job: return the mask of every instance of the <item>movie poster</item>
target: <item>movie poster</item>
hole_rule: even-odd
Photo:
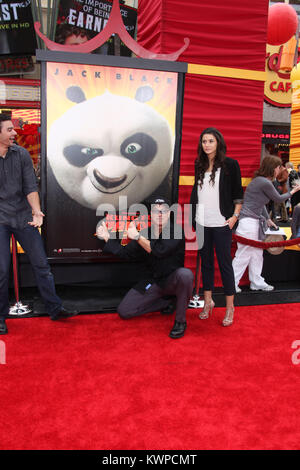
[[[55,41],[61,44],[79,44],[92,38],[102,31],[108,21],[112,7],[112,2],[108,0],[64,0],[59,2],[59,7],[55,37]],[[120,10],[124,25],[129,34],[134,38],[137,18],[137,10],[129,6],[120,4]],[[128,56],[131,56],[131,51],[121,42],[119,47],[113,36],[98,50],[94,51],[102,54]]]
[[[35,54],[36,46],[36,38],[33,23],[30,0],[26,0],[21,2],[17,2],[10,0],[4,0],[0,2],[0,55],[12,54]]]
[[[46,67],[47,137],[47,172],[46,205],[47,219],[46,244],[48,257],[100,257],[102,250],[95,235],[96,225],[108,209],[109,215],[115,211],[120,231],[126,228],[126,218],[120,211],[147,200],[153,194],[159,194],[171,199],[174,153],[178,74],[174,72],[135,69],[118,67],[48,62]]]

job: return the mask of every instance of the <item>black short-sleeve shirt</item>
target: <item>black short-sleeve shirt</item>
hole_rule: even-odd
[[[14,228],[22,228],[27,226],[28,222],[32,220],[32,210],[27,200],[26,196],[32,192],[38,191],[37,179],[33,167],[32,161],[30,155],[26,149],[17,145],[14,145],[9,148],[5,157],[0,157],[0,224],[8,225]]]

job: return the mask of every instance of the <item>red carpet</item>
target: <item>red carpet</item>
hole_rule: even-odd
[[[172,341],[168,336],[174,318],[156,313],[127,321],[120,320],[116,314],[82,315],[63,322],[52,322],[46,317],[8,320],[9,335],[0,337],[6,347],[6,364],[0,364],[1,391],[0,449],[97,449],[126,450],[269,449],[298,449],[300,438],[299,396],[300,380],[300,364],[292,363],[292,353],[297,360],[298,354],[292,347],[293,342],[300,339],[300,325],[299,304],[242,307],[236,308],[236,321],[232,327],[225,328],[220,325],[225,309],[215,309],[213,317],[202,321],[197,319],[197,310],[188,310],[188,328],[184,338]]]

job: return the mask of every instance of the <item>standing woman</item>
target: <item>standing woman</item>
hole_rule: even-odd
[[[300,203],[298,203],[295,207],[293,213],[293,215],[291,223],[291,231],[292,233],[291,238],[300,238]]]
[[[268,155],[262,161],[259,169],[251,182],[247,187],[244,196],[244,200],[240,215],[239,224],[236,233],[242,237],[258,241],[263,241],[265,237],[265,230],[270,226],[276,226],[270,218],[265,206],[270,200],[278,204],[282,203],[295,194],[300,189],[300,185],[295,187],[290,191],[280,194],[275,188],[272,182],[278,175],[282,168],[282,162],[280,158],[276,156]],[[261,274],[263,266],[263,249],[238,243],[237,248],[233,262],[233,266],[235,278],[236,291],[240,292],[241,290],[238,285],[247,267],[249,267],[250,290],[255,290],[272,291],[274,287],[266,283]]]
[[[238,219],[243,197],[240,168],[238,162],[226,156],[226,146],[223,136],[216,128],[211,127],[204,130],[200,136],[198,148],[198,156],[195,161],[195,183],[191,193],[192,215],[192,222],[197,234],[204,234],[203,241],[197,235],[200,254],[204,296],[204,307],[198,318],[205,319],[211,314],[215,304],[212,298],[212,293],[214,286],[214,247],[215,249],[226,298],[226,314],[222,323],[224,327],[233,324],[235,286],[231,255],[232,230]]]

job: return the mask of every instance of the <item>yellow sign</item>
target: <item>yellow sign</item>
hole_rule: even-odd
[[[40,101],[40,88],[36,86],[27,85],[29,86],[13,84],[8,84],[4,81],[0,79],[0,104],[4,104],[8,101],[25,101],[27,102]]]
[[[278,107],[291,107],[291,87],[290,72],[285,72],[280,70],[280,66],[284,45],[276,46],[272,46],[268,44],[267,46],[266,63],[266,76],[267,76],[265,84],[264,93],[265,100],[271,104]]]

